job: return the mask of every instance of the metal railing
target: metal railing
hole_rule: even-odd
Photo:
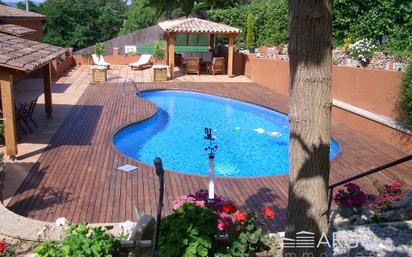
[[[341,181],[328,186],[329,190],[328,207],[327,213],[328,217],[328,222],[330,219],[330,213],[333,197],[333,192],[335,187],[346,184],[347,183],[361,178],[378,172],[395,166],[411,160],[412,160],[412,155],[409,155],[394,161],[385,164],[367,171],[357,175]]]
[[[126,88],[126,87],[128,84],[132,84],[136,90],[137,91],[136,94],[138,95],[140,92],[139,88],[137,84],[134,80],[130,79],[128,79],[124,81],[123,84],[123,92],[125,92]]]

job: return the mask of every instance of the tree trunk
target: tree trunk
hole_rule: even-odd
[[[327,233],[328,226],[327,221],[328,190],[330,166],[329,154],[331,131],[331,105],[332,99],[331,82],[332,60],[332,0],[289,0],[289,46],[288,50],[290,62],[289,107],[290,137],[290,145],[289,154],[290,162],[288,216],[288,224],[286,231],[286,238],[296,239],[296,233],[303,231],[314,233],[315,241],[304,247],[296,247],[299,240],[296,240],[296,245],[291,247],[285,247],[284,256],[294,256],[298,257],[305,256],[326,256],[324,245],[316,247],[323,233]]]

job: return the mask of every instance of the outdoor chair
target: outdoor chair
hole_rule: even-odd
[[[151,62],[152,55],[150,54],[142,54],[137,62],[130,63],[129,65],[133,71],[134,68],[135,69],[142,69],[146,67],[150,67],[152,63]]]
[[[94,65],[102,66],[106,66],[109,70],[110,66],[110,63],[109,63],[105,61],[103,56],[100,56],[100,59],[96,54],[92,54],[92,58],[94,63]]]
[[[26,105],[27,104],[20,104],[19,106],[15,105],[15,110],[16,124],[24,134],[27,134],[27,132],[24,128],[22,124],[23,122],[27,128],[28,128],[30,132],[34,132],[33,131],[30,126],[27,120],[23,119],[24,113],[25,113]]]
[[[128,240],[120,241],[121,248],[132,252],[133,256],[151,256],[152,244],[152,240],[154,236],[155,227],[156,221],[152,216],[146,215],[140,216],[140,218]]]
[[[27,122],[28,124],[31,122],[33,123],[36,128],[38,128],[38,126],[36,122],[34,121],[33,116],[32,118],[37,102],[38,98],[36,98],[32,100],[28,106],[28,108],[26,104],[23,106],[25,107],[23,111],[22,116],[21,118]]]
[[[223,57],[214,57],[211,63],[207,63],[207,70],[209,73],[214,75],[218,73],[223,74],[224,74],[225,70],[225,58]]]
[[[185,59],[185,70],[186,74],[193,73],[200,75],[200,60],[201,59],[197,58],[190,57]]]

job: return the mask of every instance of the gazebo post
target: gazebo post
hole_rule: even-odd
[[[172,80],[174,77],[174,70],[175,52],[175,33],[169,33],[169,66],[170,76]]]
[[[228,51],[228,77],[233,77],[233,52],[234,36],[233,34],[229,34]]]
[[[50,63],[48,63],[44,66],[43,67],[43,81],[44,89],[45,107],[45,111],[48,119],[52,117],[52,97],[51,86],[52,82],[51,75],[51,67]]]
[[[1,88],[2,102],[4,125],[4,134],[6,149],[6,155],[14,157],[18,154],[17,141],[16,121],[15,112],[14,96],[13,87],[13,78],[12,74],[9,69],[0,68],[0,80]]]
[[[213,34],[209,34],[209,49],[212,50],[213,50],[214,45],[214,41],[215,35]]]

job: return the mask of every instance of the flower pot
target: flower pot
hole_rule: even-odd
[[[255,53],[255,47],[251,47],[250,49],[249,47],[249,53],[251,53],[251,54]]]

